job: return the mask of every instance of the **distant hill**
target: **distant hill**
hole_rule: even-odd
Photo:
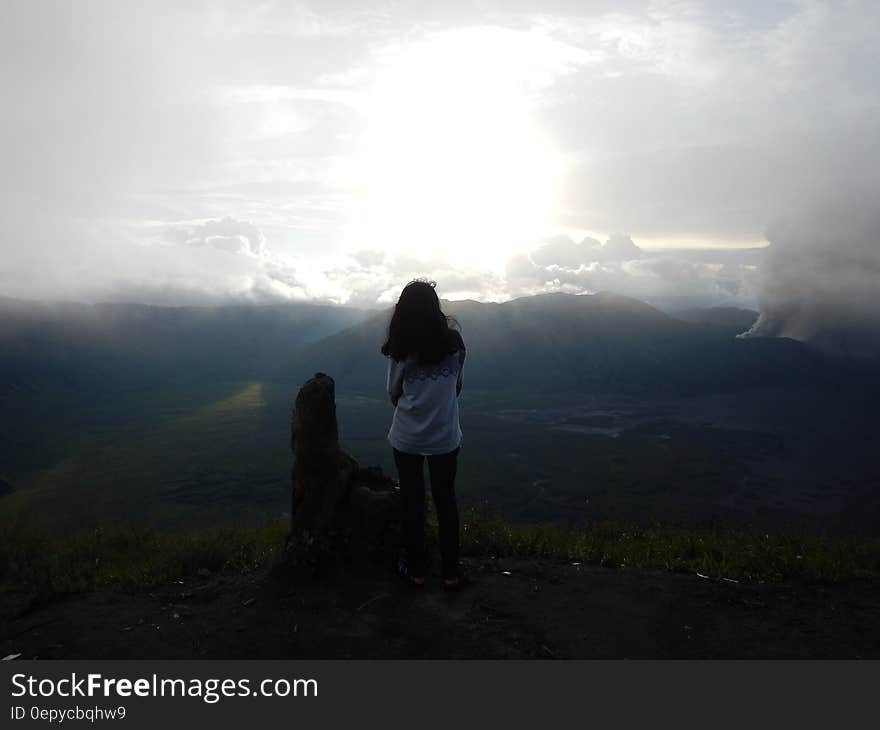
[[[278,364],[289,360],[299,348],[361,321],[367,313],[351,308],[305,303],[289,303],[267,306],[235,305],[216,307],[166,307],[131,304],[40,303],[0,297],[0,395],[25,389],[79,390],[134,386],[174,380],[209,380],[258,378],[277,371]]]
[[[386,362],[379,352],[390,313],[307,303],[289,303],[267,306],[165,307],[130,304],[98,304],[40,303],[0,298],[0,397],[18,392],[91,392],[174,383],[250,380],[301,381],[320,369],[334,375],[341,389],[376,391],[384,378]],[[594,295],[543,294],[500,303],[446,302],[445,310],[459,321],[469,354],[466,377],[469,387],[494,392],[627,392],[648,395],[705,391],[814,380],[837,376],[841,366],[807,345],[786,338],[735,338],[752,314],[741,310],[706,310],[688,315],[692,321],[683,321],[640,301],[604,291]]]
[[[587,391],[622,391],[635,393],[698,392],[821,378],[827,375],[826,359],[807,345],[785,338],[736,339],[733,326],[712,327],[676,319],[640,301],[604,291],[593,295],[548,294],[522,298],[499,304],[464,301],[444,303],[445,311],[459,321],[469,352],[465,376],[469,387],[492,391],[528,390],[534,392]],[[388,310],[308,346],[295,356],[289,369],[302,377],[319,370],[332,373],[343,388],[374,390],[384,376],[386,361],[379,353],[389,318]]]
[[[705,307],[703,308],[693,308],[671,311],[671,315],[684,321],[721,329],[730,334],[735,335],[748,331],[755,323],[759,315],[757,311],[732,307]]]

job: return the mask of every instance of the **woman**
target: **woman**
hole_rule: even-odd
[[[433,499],[438,518],[444,589],[457,591],[462,581],[458,567],[459,521],[454,486],[461,433],[459,422],[458,396],[461,390],[465,348],[461,336],[441,309],[434,282],[417,280],[409,283],[401,293],[390,322],[387,339],[380,351],[388,357],[387,390],[395,410],[388,438],[393,450],[399,477],[401,494],[404,556],[397,567],[402,578],[417,586],[424,585],[425,573],[424,461],[427,457]]]

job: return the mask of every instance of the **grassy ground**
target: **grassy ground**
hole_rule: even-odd
[[[880,575],[880,540],[829,538],[789,532],[766,532],[715,526],[692,528],[658,525],[645,527],[604,522],[583,530],[550,525],[513,525],[490,514],[466,520],[464,527],[464,552],[570,561],[616,568],[648,569],[698,573],[712,578],[745,581],[777,582],[795,579],[836,582]]]
[[[464,556],[544,559],[632,570],[662,570],[699,574],[713,579],[746,582],[779,582],[793,580],[836,582],[880,576],[880,540],[835,539],[781,532],[768,533],[719,527],[685,528],[661,525],[642,527],[600,522],[585,530],[549,525],[516,525],[490,514],[471,511],[464,515],[462,530]],[[136,592],[196,576],[208,576],[222,572],[247,573],[269,566],[282,551],[287,531],[287,522],[274,522],[259,528],[160,532],[149,529],[117,527],[63,535],[8,529],[0,530],[0,615],[8,617],[66,595],[97,590]]]

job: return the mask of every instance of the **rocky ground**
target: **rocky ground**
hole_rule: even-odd
[[[473,583],[457,594],[444,593],[436,578],[420,591],[401,582],[391,571],[380,567],[354,575],[341,573],[297,585],[266,572],[175,583],[147,593],[129,595],[106,591],[72,597],[30,612],[0,626],[0,653],[25,659],[140,658],[694,658],[880,658],[880,586],[875,582],[851,582],[845,585],[749,584],[667,573],[640,573],[568,564],[515,560],[482,560],[468,564]]]

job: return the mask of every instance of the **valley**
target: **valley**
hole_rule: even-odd
[[[880,473],[872,458],[873,415],[880,409],[880,392],[872,380],[870,363],[830,359],[791,340],[736,340],[728,323],[684,322],[625,297],[547,295],[501,304],[449,303],[469,345],[461,407],[464,436],[457,488],[463,503],[496,512],[513,521],[587,525],[596,521],[691,524],[715,522],[875,535],[880,521]],[[57,529],[91,528],[110,523],[182,528],[222,525],[252,526],[285,517],[289,513],[290,411],[299,386],[316,370],[330,373],[337,381],[337,411],[342,446],[361,462],[395,474],[386,435],[392,412],[384,392],[385,359],[378,352],[385,314],[302,305],[227,311],[134,307],[82,310],[17,305],[0,317],[0,406],[0,524]]]

